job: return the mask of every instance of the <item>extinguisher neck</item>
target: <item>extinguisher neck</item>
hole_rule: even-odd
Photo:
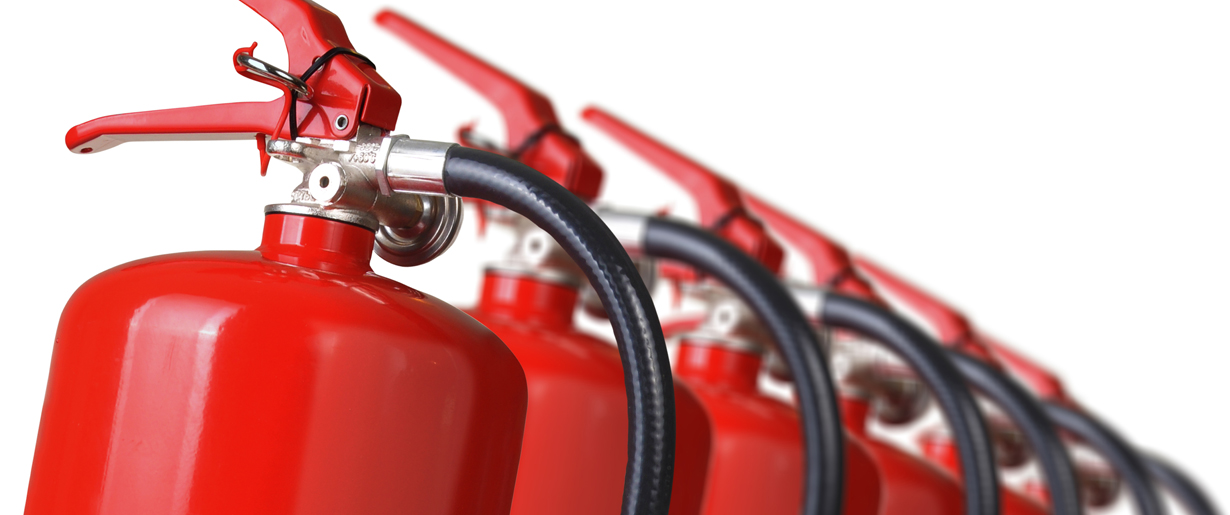
[[[847,395],[843,394],[840,399],[842,413],[842,417],[847,429],[850,433],[860,437],[868,437],[867,426],[871,407],[869,401],[865,396],[859,395]]]
[[[714,386],[746,394],[754,394],[758,392],[758,378],[762,360],[760,353],[738,350],[704,341],[691,340],[686,336],[680,347],[675,371],[676,375],[691,382]]]
[[[340,221],[311,216],[276,212],[266,214],[261,246],[257,249],[265,259],[291,265],[350,275],[361,275],[371,272],[370,262],[375,242],[375,234],[370,229]]]
[[[485,274],[478,306],[479,310],[488,315],[535,325],[560,328],[572,326],[574,310],[578,299],[578,291],[575,285],[563,282],[554,281],[528,274],[514,273],[501,270],[488,270]]]

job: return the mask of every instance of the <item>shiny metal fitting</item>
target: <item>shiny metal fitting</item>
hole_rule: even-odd
[[[463,209],[461,198],[448,194],[444,186],[444,163],[448,150],[455,144],[412,140],[405,136],[388,136],[377,127],[361,124],[352,140],[329,140],[310,138],[291,140],[270,139],[266,143],[266,151],[270,156],[290,164],[303,172],[304,179],[292,193],[291,203],[271,206],[277,212],[292,212],[356,223],[376,232],[376,253],[389,262],[402,266],[412,266],[428,262],[448,249],[460,231]]]
[[[415,140],[403,135],[388,136],[382,140],[374,164],[379,177],[382,194],[388,195],[394,192],[413,193],[431,195],[448,195],[444,182],[444,166],[448,151],[457,144],[451,143]]]
[[[652,216],[648,215],[605,209],[596,210],[603,221],[626,249],[630,251],[639,251],[644,247],[648,223]]]
[[[524,276],[561,285],[570,288],[579,288],[585,281],[585,275],[562,247],[547,233],[519,214],[504,219],[505,224],[514,232],[515,242],[508,255],[499,261],[486,266],[486,270],[508,275]]]
[[[813,286],[796,283],[787,284],[787,286],[803,314],[809,318],[813,323],[818,323],[820,319],[824,305],[826,297],[828,293],[825,289]]]
[[[689,287],[687,294],[692,297],[698,298],[710,305],[705,319],[697,329],[680,336],[691,344],[719,347],[749,354],[763,355],[767,350],[766,342],[772,341],[772,337],[749,307],[736,295],[724,286],[713,284],[703,284]]]
[[[453,243],[460,231],[464,213],[462,200],[455,196],[422,196],[423,207],[422,215],[417,223],[410,227],[392,228],[384,224],[376,233],[376,252],[382,259],[399,266],[416,266],[427,262],[446,251]]]

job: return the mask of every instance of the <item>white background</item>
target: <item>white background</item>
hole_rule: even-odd
[[[1079,398],[1137,443],[1180,462],[1230,507],[1225,398],[1230,233],[1230,4],[1209,1],[853,2],[843,6],[811,2],[674,3],[628,0],[615,4],[521,0],[514,2],[407,2],[393,6],[532,83],[555,100],[562,119],[608,169],[605,201],[692,215],[692,206],[678,189],[578,119],[579,109],[595,101],[966,309],[977,323],[1058,371]],[[284,167],[259,178],[255,145],[244,142],[130,144],[93,156],[70,155],[62,138],[70,126],[105,114],[198,104],[275,98],[272,89],[241,78],[230,67],[232,51],[257,40],[257,56],[285,65],[280,34],[237,1],[187,2],[116,0],[108,2],[24,2],[6,7],[3,136],[6,171],[0,311],[0,513],[17,513],[23,504],[56,321],[74,287],[105,268],[149,255],[192,250],[253,248],[258,244],[262,205],[282,201],[297,178]],[[457,124],[477,119],[481,130],[500,138],[502,119],[480,97],[370,22],[382,2],[355,1],[326,4],[345,20],[354,44],[404,96],[399,131],[420,138],[450,139]],[[471,224],[456,249],[436,263],[408,271],[381,266],[380,272],[462,305],[474,299],[479,265],[490,253],[477,243]]]

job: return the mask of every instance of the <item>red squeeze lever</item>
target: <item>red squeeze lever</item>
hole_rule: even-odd
[[[505,120],[509,150],[504,152],[556,181],[587,202],[597,199],[603,179],[603,170],[593,158],[586,153],[577,140],[563,130],[549,99],[510,75],[451,43],[406,17],[389,10],[383,10],[376,17],[376,22],[460,78],[498,108]],[[468,125],[459,130],[461,143],[467,144]]]
[[[988,346],[1000,362],[1016,377],[1023,381],[1035,394],[1041,398],[1062,404],[1075,409],[1083,411],[1079,404],[1067,391],[1062,381],[1058,376],[1041,365],[1013,349],[982,332],[978,332],[977,337]]]
[[[882,305],[887,305],[874,289],[858,272],[849,253],[843,246],[802,222],[775,208],[753,195],[744,191],[742,195],[744,202],[774,231],[805,256],[810,261],[813,273],[813,283],[820,286],[831,288],[835,291],[854,296]]]
[[[811,260],[814,283],[883,305],[888,305],[860,273],[855,260],[843,246],[797,219],[744,192],[744,200],[771,228]],[[950,477],[938,477],[917,459],[873,438],[866,438],[867,445],[873,452],[886,475],[889,487],[885,502],[890,507],[885,513],[911,506],[915,513],[924,506],[938,513],[946,513],[945,503],[960,501]],[[865,438],[868,404],[867,400],[856,396],[843,397],[844,412],[848,418],[846,424]],[[1004,489],[1001,495],[1003,513],[1011,515],[1029,515],[1046,512],[1042,507],[1011,490]],[[949,436],[930,448],[946,452],[947,464],[956,464],[956,448]],[[961,350],[993,363],[989,353],[984,348],[965,346]],[[964,328],[967,334],[970,330],[968,322],[963,318],[946,319],[949,328]],[[917,496],[919,492],[927,492],[934,497],[928,500]],[[955,466],[949,466],[954,477],[961,477]]]
[[[747,211],[735,185],[701,164],[662,144],[616,117],[596,107],[590,107],[583,110],[582,117],[652,164],[689,192],[696,202],[699,212],[700,224],[732,243],[759,261],[775,274],[780,271],[784,255],[783,249],[771,238],[763,224]]]
[[[855,257],[855,262],[859,270],[868,274],[875,283],[916,311],[933,326],[941,343],[996,365],[995,355],[974,330],[973,326],[965,315],[920,288],[893,274],[883,267],[863,257]]]
[[[1015,376],[1023,381],[1041,398],[1079,409],[1079,405],[1067,392],[1058,376],[1004,345],[994,341],[975,329],[966,316],[941,300],[894,274],[882,266],[860,256],[855,258],[859,269],[869,274],[875,282],[893,294],[929,321],[936,329],[941,341],[968,351],[975,349],[995,357],[997,362],[1005,366]]]
[[[283,33],[289,60],[289,73],[253,58],[254,44],[236,51],[233,57],[236,69],[241,75],[283,89],[284,98],[267,102],[241,102],[113,115],[95,119],[72,128],[66,135],[66,144],[73,153],[99,152],[129,141],[184,140],[223,140],[256,138],[262,154],[262,174],[268,162],[264,137],[287,138],[296,127],[298,136],[344,141],[353,138],[361,122],[388,131],[395,127],[401,103],[400,95],[364,59],[353,54],[352,46],[339,17],[310,1],[265,0],[241,0]],[[316,61],[333,49],[335,54],[306,80],[300,78]],[[292,110],[296,115],[293,120],[287,116]]]

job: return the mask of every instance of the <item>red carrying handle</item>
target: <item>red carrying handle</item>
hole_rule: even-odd
[[[917,312],[933,326],[941,343],[981,359],[989,363],[999,365],[994,355],[975,332],[973,326],[965,315],[933,295],[919,287],[892,273],[886,268],[860,256],[855,256],[855,264],[859,270],[868,274],[877,285]]]
[[[397,92],[363,59],[344,54],[338,55],[322,65],[306,82],[312,97],[299,99],[295,106],[296,120],[287,119],[290,103],[289,88],[273,80],[258,76],[237,64],[241,55],[252,56],[254,45],[235,51],[233,58],[240,74],[283,89],[289,96],[270,102],[242,102],[123,114],[98,118],[72,128],[66,135],[66,146],[75,153],[93,153],[132,141],[242,139],[256,136],[263,152],[263,136],[287,137],[292,122],[300,135],[315,138],[344,140],[353,138],[361,122],[389,131],[395,127],[401,101]],[[299,78],[319,57],[336,48],[351,49],[352,45],[338,16],[311,2],[304,0],[241,0],[283,33],[289,60],[289,74]]]
[[[563,130],[550,100],[544,95],[503,71],[441,37],[405,16],[385,9],[376,16],[375,21],[455,75],[493,104],[502,113],[506,125],[509,150],[508,154],[556,181],[586,201],[592,201],[598,197],[603,179],[603,170],[592,157],[588,155],[577,140]],[[461,132],[467,131],[469,127],[463,127]]]
[[[762,222],[754,218],[745,208],[736,186],[716,173],[597,107],[589,107],[583,111],[582,118],[595,126],[659,169],[693,196],[698,208],[701,225],[712,230],[758,260],[775,274],[780,271],[784,255],[783,249],[770,235]]]
[[[884,306],[888,306],[870,284],[859,274],[848,251],[840,244],[796,218],[774,207],[748,192],[742,191],[742,198],[749,208],[775,232],[807,258],[811,264],[814,284],[842,293],[861,298]]]

